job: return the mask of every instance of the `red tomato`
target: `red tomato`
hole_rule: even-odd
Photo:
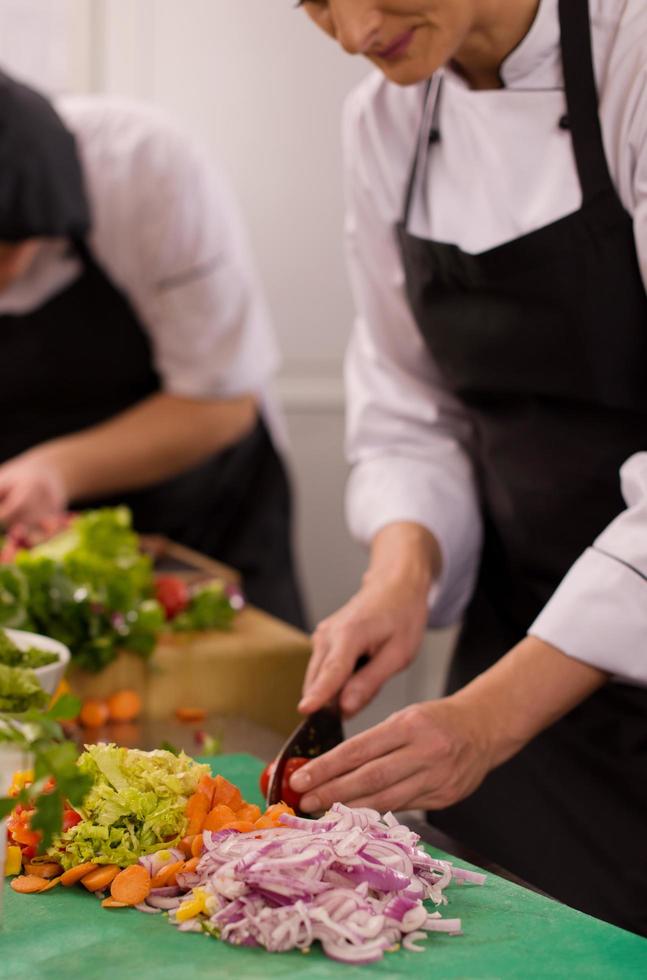
[[[267,798],[270,784],[275,766],[275,761],[267,765],[261,774],[259,782],[261,792],[264,798]]]
[[[24,863],[32,859],[36,856],[36,846],[26,846],[22,848],[22,857]]]
[[[63,818],[63,830],[66,831],[78,824],[83,819],[79,813],[72,809],[66,809]]]
[[[281,793],[282,801],[295,809],[299,808],[301,798],[301,794],[296,793],[290,786],[290,779],[294,773],[309,761],[307,758],[299,757],[294,757],[287,760],[284,770],[282,780]]]
[[[156,597],[159,603],[163,606],[167,619],[172,619],[185,610],[189,604],[190,598],[188,587],[186,583],[181,579],[175,576],[161,576],[156,579],[155,585]]]

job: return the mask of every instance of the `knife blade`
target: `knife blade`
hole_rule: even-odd
[[[282,801],[282,783],[286,765],[289,759],[297,757],[312,759],[329,751],[344,741],[345,737],[342,721],[339,695],[332,702],[307,717],[296,727],[287,740],[276,759],[268,787],[266,802],[267,807]],[[357,673],[369,662],[368,656],[364,655],[357,660],[353,673]],[[310,816],[302,813],[297,809],[297,815]]]

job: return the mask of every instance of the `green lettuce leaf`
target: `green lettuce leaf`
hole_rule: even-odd
[[[33,671],[17,667],[11,667],[0,663],[0,712],[16,714],[43,707],[47,704],[49,698],[40,685]]]

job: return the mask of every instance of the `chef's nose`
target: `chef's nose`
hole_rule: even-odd
[[[383,16],[377,8],[376,0],[339,0],[331,3],[331,10],[336,38],[345,51],[351,54],[365,54],[375,43],[378,39],[383,22]]]

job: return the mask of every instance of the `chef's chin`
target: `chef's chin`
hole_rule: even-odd
[[[404,87],[418,84],[428,79],[436,68],[431,69],[419,59],[411,58],[403,58],[396,61],[387,61],[375,58],[369,59],[378,67],[389,81]]]

